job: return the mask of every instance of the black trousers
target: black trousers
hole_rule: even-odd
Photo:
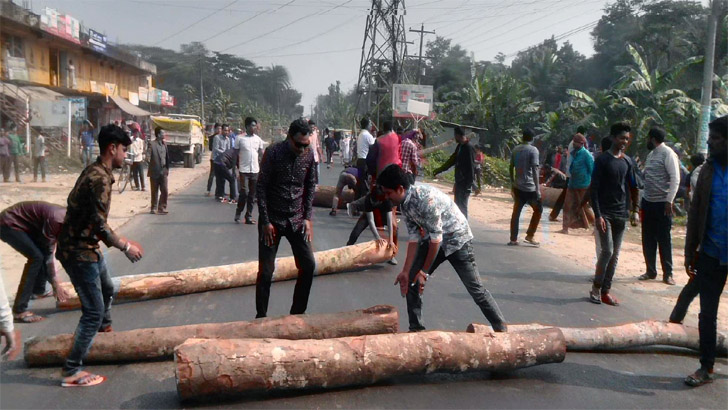
[[[728,266],[724,265],[721,266],[719,260],[701,252],[699,255],[696,268],[697,272],[696,278],[699,282],[700,298],[699,330],[700,340],[700,363],[703,368],[713,369],[716,355],[717,323],[717,314],[721,295],[725,285],[728,271]]]
[[[669,318],[670,321],[676,323],[682,323],[687,313],[689,306],[698,295],[700,290],[699,287],[699,282],[696,278],[691,278],[679,294],[677,301]]]
[[[273,246],[267,246],[264,241],[262,228],[259,224],[259,266],[256,284],[256,318],[266,317],[270,294],[270,289],[275,268],[275,261],[281,238],[286,237],[291,247],[299,274],[296,282],[290,314],[302,314],[306,311],[316,263],[310,243],[305,240],[302,229],[295,232],[290,226],[282,226],[274,225],[276,232]]]
[[[4,226],[0,226],[0,239],[8,244],[21,254],[27,258],[19,284],[13,307],[13,314],[21,314],[28,310],[29,303],[33,294],[41,295],[45,292],[48,275],[45,264],[46,260],[53,256],[44,252],[27,233]]]
[[[167,207],[168,195],[168,175],[165,174],[157,178],[150,178],[151,196],[151,210],[166,211]]]
[[[470,194],[471,196],[472,183],[468,184],[464,184],[462,187],[455,183],[454,190],[454,201],[467,220],[468,217],[468,205]]]
[[[208,177],[207,186],[207,190],[208,194],[211,191],[212,185],[215,175],[215,165],[211,158],[210,163],[210,169]]]
[[[656,264],[656,254],[659,247],[660,260],[663,273],[663,278],[670,278],[672,275],[673,264],[672,263],[672,250],[671,237],[672,217],[665,215],[664,210],[667,202],[650,202],[642,199],[641,203],[642,229],[642,245],[643,253],[646,265],[646,271],[647,275],[654,279],[657,275]]]
[[[240,216],[243,210],[247,206],[245,217],[247,219],[252,218],[252,213],[253,211],[257,185],[258,173],[239,173],[239,186],[238,203],[236,209],[236,216]]]
[[[370,189],[368,180],[367,175],[367,168],[366,159],[359,158],[356,162],[356,166],[359,172],[359,177],[357,182],[356,200],[368,194]]]
[[[232,173],[225,165],[214,163],[215,171],[215,181],[216,185],[215,198],[223,198],[225,194],[225,182],[228,182],[230,187],[230,192],[229,199],[235,199],[234,184],[234,179]]]

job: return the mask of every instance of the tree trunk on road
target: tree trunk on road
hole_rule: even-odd
[[[334,339],[295,341],[275,339],[211,340],[190,339],[175,349],[175,364],[178,395],[183,399],[238,395],[248,393],[368,385],[396,376],[440,372],[459,373],[471,371],[501,371],[564,361],[566,345],[563,336],[558,329],[545,329],[539,331],[485,335],[436,331],[353,337]]]
[[[393,306],[379,305],[367,309],[329,314],[295,315],[236,322],[198,324],[158,328],[152,328],[97,334],[89,353],[85,359],[85,363],[93,363],[171,359],[175,348],[189,338],[207,339],[240,338],[322,339],[397,332],[399,320],[397,310]],[[72,347],[73,341],[73,334],[64,334],[41,338],[32,338],[25,343],[24,354],[26,363],[30,366],[63,364]]]
[[[258,260],[245,263],[198,268],[176,271],[124,276],[112,278],[115,289],[114,302],[146,300],[207,291],[252,285],[256,283],[258,268]],[[349,271],[388,261],[397,253],[395,248],[378,247],[375,241],[363,243],[314,253],[316,261],[316,275],[322,275]],[[293,257],[277,258],[273,281],[280,281],[298,278],[298,271]],[[59,308],[68,309],[80,307],[80,301],[71,283],[65,282],[61,284],[70,296],[65,303],[56,303]]]
[[[455,143],[455,139],[450,139],[450,140],[434,146],[420,150],[417,154],[422,157],[428,154],[445,148],[446,147]]]
[[[564,327],[558,328],[564,333],[568,351],[608,351],[620,349],[656,345],[674,346],[699,351],[699,334],[697,328],[655,320],[644,321],[615,326],[592,328],[570,328]],[[508,324],[508,332],[515,332],[528,331],[555,327],[541,324],[526,324],[520,325]],[[717,341],[717,353],[724,357],[728,354],[728,335],[719,331]],[[486,325],[473,323],[468,326],[467,331],[471,333],[491,333],[492,329]]]
[[[542,198],[542,204],[546,207],[553,208],[556,203],[558,198],[564,189],[560,188],[556,188],[548,187],[541,185],[540,187]],[[590,224],[594,224],[595,217],[591,206],[586,206],[585,208],[586,216]]]
[[[327,186],[317,185],[313,202],[313,206],[327,208],[331,208],[333,201],[333,197],[336,191],[336,187],[332,186]],[[345,188],[341,197],[339,197],[338,209],[345,209],[347,204],[355,200],[354,193],[353,191]]]

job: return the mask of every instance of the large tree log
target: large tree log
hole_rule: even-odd
[[[258,260],[245,263],[189,269],[177,271],[113,277],[115,290],[114,302],[145,300],[222,289],[252,285],[256,283],[258,268]],[[363,243],[314,253],[316,261],[316,274],[321,275],[349,271],[390,260],[396,253],[396,248],[378,247],[375,241]],[[272,281],[283,281],[297,278],[298,274],[294,258],[290,256],[276,259],[276,267]],[[68,309],[80,307],[80,301],[71,283],[65,282],[60,284],[68,292],[69,296],[66,302],[56,304],[60,308]]]
[[[608,351],[619,349],[657,345],[674,346],[699,351],[699,334],[697,328],[662,321],[648,320],[646,321],[606,327],[588,328],[578,328],[560,327],[566,340],[568,351]],[[508,324],[508,332],[528,331],[555,327],[541,324],[526,324],[520,325]],[[728,354],[728,335],[719,331],[717,341],[718,354],[724,357]],[[468,326],[467,331],[471,333],[492,333],[490,326],[472,323]]]
[[[317,185],[315,195],[314,194],[313,206],[320,207],[331,208],[333,201],[333,197],[336,191],[336,187],[332,186],[327,186]],[[345,209],[347,204],[355,200],[354,192],[346,187],[342,193],[342,197],[339,197],[338,209]]]
[[[446,148],[446,147],[455,143],[455,139],[450,139],[440,144],[427,148],[423,149],[418,152],[418,155],[420,155],[420,157],[424,157],[426,155],[436,151],[439,150]]]
[[[209,323],[157,328],[150,328],[97,334],[91,349],[85,359],[86,363],[93,363],[171,359],[175,348],[189,338],[212,339],[265,338],[290,339],[322,339],[397,332],[399,320],[396,308],[386,305],[379,305],[362,310],[327,314],[295,315],[258,319],[248,322]],[[43,338],[32,338],[25,342],[24,355],[26,363],[30,366],[62,364],[72,348],[73,334],[62,334]]]
[[[506,333],[486,336],[475,334],[434,331],[429,332],[363,336],[334,339],[293,341],[276,339],[216,340],[190,339],[175,349],[175,359],[177,390],[182,399],[274,391],[366,385],[397,376],[438,372],[461,373],[471,371],[501,371],[563,361],[565,354],[565,341],[559,329],[546,329],[532,332]]]
[[[541,184],[540,188],[542,197],[542,202],[543,206],[553,208],[563,190],[562,188],[557,188],[547,187]],[[595,217],[591,206],[586,206],[585,209],[587,218],[590,224],[594,224]]]

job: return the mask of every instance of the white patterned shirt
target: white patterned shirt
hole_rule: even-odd
[[[462,248],[465,244],[474,238],[466,218],[455,204],[452,199],[439,189],[426,184],[410,185],[405,195],[405,199],[400,206],[402,214],[405,216],[410,242],[417,242],[423,239],[441,241],[441,247],[447,257]],[[424,233],[424,239],[421,233],[421,228]]]

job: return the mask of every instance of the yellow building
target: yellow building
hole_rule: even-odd
[[[3,125],[14,123],[24,128],[28,112],[31,127],[59,127],[67,123],[69,106],[74,125],[88,119],[96,127],[112,122],[130,120],[142,122],[149,113],[163,111],[165,106],[173,106],[174,99],[164,91],[153,88],[153,77],[156,73],[156,66],[107,42],[104,35],[88,27],[83,27],[72,17],[47,8],[36,14],[8,0],[0,0],[0,105]]]

